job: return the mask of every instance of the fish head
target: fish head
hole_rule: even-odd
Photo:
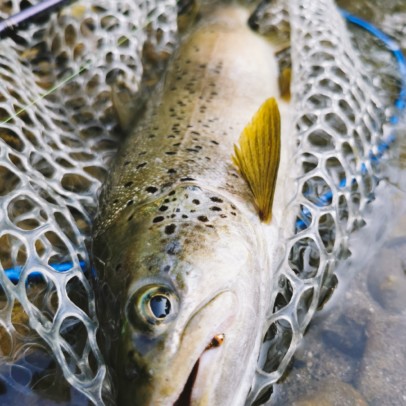
[[[113,291],[113,296],[120,298],[119,312],[121,319],[118,336],[114,344],[112,365],[116,373],[119,404],[146,405],[187,405],[236,404],[235,399],[245,399],[254,373],[257,359],[256,350],[261,340],[263,315],[264,265],[260,254],[261,250],[252,225],[232,203],[199,188],[190,186],[176,189],[175,193],[138,208],[128,209],[108,232],[108,243],[100,250],[95,249],[96,256],[100,256],[106,267],[105,280]]]

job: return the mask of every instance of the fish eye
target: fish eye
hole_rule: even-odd
[[[175,293],[167,286],[151,285],[142,288],[134,294],[129,304],[128,315],[131,322],[136,325],[142,324],[152,326],[161,325],[173,320],[177,313],[178,303],[178,299]]]
[[[150,309],[151,311],[157,319],[163,319],[167,317],[170,313],[171,311],[171,304],[170,299],[166,296],[159,294],[150,298],[149,303]]]

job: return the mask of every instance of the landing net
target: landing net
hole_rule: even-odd
[[[292,141],[297,147],[296,159],[298,171],[290,181],[295,183],[296,194],[283,215],[292,228],[281,230],[284,254],[283,259],[275,276],[270,309],[255,380],[246,404],[266,402],[272,391],[272,386],[285,372],[315,311],[326,302],[342,277],[346,279],[346,259],[352,256],[349,236],[364,229],[379,183],[383,178],[388,149],[396,140],[395,126],[399,123],[405,104],[405,61],[397,44],[377,29],[344,12],[350,24],[357,24],[350,33],[343,17],[333,2],[328,0],[262,2],[252,19],[260,32],[272,34],[281,42],[290,34],[292,69],[292,107],[295,113]],[[358,36],[357,29],[371,31]],[[278,15],[273,14],[275,9],[281,9]]]

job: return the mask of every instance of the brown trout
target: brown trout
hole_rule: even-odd
[[[282,174],[286,165],[285,133],[288,113],[287,104],[278,100],[282,121],[274,98],[278,98],[278,76],[274,48],[267,40],[251,31],[247,25],[248,9],[233,3],[226,5],[221,3],[201,11],[202,17],[184,38],[169,66],[161,87],[150,101],[143,116],[122,144],[101,195],[99,214],[95,224],[93,254],[98,277],[99,313],[103,332],[108,337],[106,347],[109,362],[116,376],[119,405],[238,405],[244,403],[255,371],[271,289],[272,272],[277,262],[278,224],[288,196],[283,177],[276,178],[277,169]]]

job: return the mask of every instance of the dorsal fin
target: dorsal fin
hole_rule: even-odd
[[[234,145],[234,155],[232,159],[242,176],[248,184],[253,194],[254,198],[261,220],[266,223],[271,222],[272,212],[272,206],[280,157],[280,115],[277,103],[273,97],[264,102],[255,115],[250,123],[246,126],[241,135],[239,141],[239,146]]]

